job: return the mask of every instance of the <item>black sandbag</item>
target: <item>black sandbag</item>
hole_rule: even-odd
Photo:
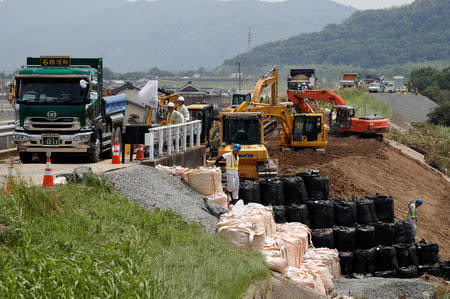
[[[264,180],[260,181],[260,185],[261,201],[262,204],[267,206],[270,205],[274,206],[277,205],[284,205],[284,197],[283,184],[281,180],[279,179],[266,179],[268,180]]]
[[[329,201],[308,201],[307,204],[310,223],[312,228],[332,228],[334,225],[334,206],[333,202],[328,200]]]
[[[241,182],[240,180],[239,193],[239,198],[243,200],[245,205],[251,202],[257,203],[260,203],[260,189],[259,182],[252,181],[248,180],[242,180]]]
[[[309,181],[309,184],[307,188],[308,196],[310,200],[328,200],[329,196],[330,186],[330,181],[328,177],[324,176],[312,176]]]
[[[387,271],[394,270],[398,269],[398,264],[396,256],[396,251],[394,247],[388,246],[380,246],[376,248],[376,271]]]
[[[419,265],[418,268],[418,275],[421,276],[425,274],[436,276],[440,276],[441,274],[441,268],[439,263],[433,263],[435,264]]]
[[[308,226],[310,226],[308,211],[307,205],[297,205],[295,204],[291,206],[286,206],[286,216],[287,222],[299,222],[304,224]]]
[[[285,223],[287,222],[286,217],[286,213],[285,206],[273,206],[273,209],[274,219],[276,223]]]
[[[421,241],[417,242],[416,241],[417,254],[419,262],[419,265],[423,265],[430,264],[439,263],[439,248],[438,244],[431,242],[426,241],[422,239]]]
[[[375,239],[375,230],[373,226],[362,226],[356,228],[356,248],[363,249],[371,248],[374,247]]]
[[[396,255],[399,267],[407,267],[411,265],[412,265],[409,254],[409,247],[411,246],[401,244],[399,245],[394,245],[394,247],[396,251]]]
[[[414,278],[418,277],[418,270],[416,266],[410,266],[408,267],[402,267],[398,269],[397,273],[399,278]]]
[[[410,232],[409,231],[407,227],[405,225],[405,220],[396,220],[394,223],[395,239],[395,243],[399,244],[404,243],[409,243],[406,241],[410,238],[407,238],[406,234]]]
[[[335,249],[334,244],[333,229],[312,229],[311,234],[312,242],[314,247],[318,248],[327,247],[325,248]]]
[[[297,174],[295,175],[301,177],[304,181],[304,182],[306,189],[307,190],[308,190],[312,178],[320,176],[320,171],[318,170],[307,170],[305,171]]]
[[[411,244],[413,245],[408,245],[408,249],[410,265],[413,265],[417,267],[419,264],[419,260],[417,254],[417,249],[415,245],[416,244]]]
[[[335,221],[335,225],[340,226],[353,226],[356,224],[357,220],[357,206],[355,201],[348,200],[333,200],[334,206]]]
[[[285,203],[286,205],[301,204],[305,204],[308,200],[308,196],[305,185],[303,179],[299,176],[285,176],[281,178],[283,183],[284,197]]]
[[[358,223],[364,225],[370,224],[376,221],[377,221],[376,216],[374,204],[372,199],[362,198],[364,199],[360,199],[356,200],[357,204],[357,213]]]
[[[354,251],[353,266],[353,271],[356,273],[364,274],[365,273],[374,273],[375,271],[375,250],[376,249],[373,248],[369,249],[358,249]]]
[[[450,280],[450,261],[442,261],[440,262],[441,272],[441,277],[446,280]]]
[[[334,239],[334,244],[335,248],[339,251],[352,251],[356,249],[356,230],[355,228],[347,227],[336,227],[333,229]]]
[[[353,273],[353,252],[339,251],[339,258],[341,270],[341,274],[344,275],[349,275]]]
[[[374,203],[375,210],[378,221],[393,223],[394,221],[394,201],[392,197],[390,196],[386,196],[377,194],[375,195],[370,195],[365,198],[372,199],[373,199]]]
[[[388,278],[392,278],[396,277],[397,271],[395,270],[389,270],[387,271],[376,271],[373,276],[375,277]]]
[[[374,222],[373,225],[375,229],[375,244],[378,245],[390,246],[391,245],[395,242],[395,226],[393,223],[379,222]]]

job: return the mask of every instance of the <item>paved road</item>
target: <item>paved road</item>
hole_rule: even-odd
[[[68,173],[72,173],[73,169],[82,166],[87,166],[91,167],[94,173],[102,173],[107,171],[136,165],[136,163],[127,161],[125,164],[111,164],[111,160],[104,160],[97,163],[87,163],[80,159],[78,160],[81,162],[73,162],[78,159],[70,158],[68,159],[59,159],[52,164],[53,174],[55,178],[57,174]],[[39,162],[35,162],[27,164],[22,164],[20,160],[16,160],[15,168],[17,173],[24,178],[31,179],[33,183],[38,184],[42,183],[46,163]],[[0,172],[1,180],[3,181],[8,172],[9,163],[6,159],[0,162]]]
[[[426,115],[436,107],[438,106],[437,104],[426,97],[421,95],[409,94],[370,94],[374,97],[390,104],[393,111],[397,113],[406,120],[410,122],[413,121],[417,122],[421,122],[427,120]]]

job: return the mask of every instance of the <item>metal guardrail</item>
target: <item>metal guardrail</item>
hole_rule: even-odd
[[[154,150],[155,140],[158,144],[158,155],[163,156],[165,148],[167,155],[171,155],[173,151],[173,143],[175,146],[175,153],[180,153],[180,144],[182,152],[187,150],[187,138],[189,135],[190,139],[189,144],[190,148],[194,148],[194,136],[196,133],[196,145],[200,147],[200,138],[202,126],[200,120],[168,126],[165,126],[149,129],[149,133],[145,133],[145,145],[149,147],[149,160],[154,160]]]
[[[12,120],[10,121],[6,121],[0,122],[0,137],[8,137],[13,135],[14,130],[15,126],[15,122]]]

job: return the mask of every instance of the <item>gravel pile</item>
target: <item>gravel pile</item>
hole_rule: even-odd
[[[369,299],[390,298],[398,298],[404,295],[407,298],[421,298],[419,299],[428,298],[432,298],[434,291],[434,286],[430,283],[426,282],[421,279],[408,279],[386,278],[380,278],[376,277],[356,279],[352,279],[341,277],[335,281],[335,288],[330,295],[348,295],[350,291],[352,296],[358,298],[364,295]]]
[[[134,166],[109,172],[104,175],[116,185],[116,189],[124,195],[130,200],[134,201],[149,209],[156,207],[173,210],[179,213],[185,219],[189,222],[200,222],[208,232],[215,232],[216,225],[219,220],[206,211],[203,200],[204,196],[192,189],[179,178],[167,173],[148,166]]]

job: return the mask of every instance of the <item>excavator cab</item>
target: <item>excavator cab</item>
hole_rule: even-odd
[[[294,120],[291,145],[294,147],[319,147],[327,145],[326,136],[326,130],[323,122],[323,118],[322,114],[303,113],[294,115]]]
[[[238,143],[242,146],[239,155],[240,159],[239,166],[239,177],[249,179],[257,179],[261,176],[264,176],[276,174],[276,166],[268,160],[268,153],[267,149],[264,145],[264,136],[263,125],[264,117],[262,113],[222,113],[220,116],[220,146],[218,151],[218,155],[222,155],[231,151],[234,144]]]
[[[245,93],[233,93],[232,101],[232,105],[236,105],[237,106],[241,104],[242,104],[242,102],[246,101],[250,103],[251,101],[251,94],[247,92]]]
[[[331,110],[331,111],[329,115],[329,122],[331,130],[350,129],[352,125],[352,118],[355,117],[355,109],[353,106],[339,105],[334,105]]]

